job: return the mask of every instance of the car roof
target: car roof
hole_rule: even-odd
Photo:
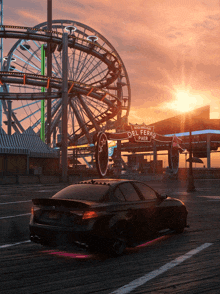
[[[125,182],[132,182],[132,180],[124,179],[116,179],[106,178],[102,178],[100,179],[91,179],[83,181],[81,181],[77,184],[84,184],[105,185],[114,186],[120,183]]]

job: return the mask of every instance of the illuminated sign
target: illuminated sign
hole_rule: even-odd
[[[130,124],[131,129],[129,136],[129,137],[133,137],[135,142],[151,142],[151,140],[156,138],[156,133],[154,133],[154,127],[150,126],[146,126],[144,123],[140,125],[136,124]]]
[[[104,177],[106,175],[108,167],[108,155],[109,157],[108,150],[108,140],[106,134],[102,132],[100,132],[97,137],[96,148],[96,164],[97,170],[100,176],[100,177]]]

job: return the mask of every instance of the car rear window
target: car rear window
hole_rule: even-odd
[[[104,185],[84,184],[78,184],[76,185],[72,185],[67,187],[55,194],[52,198],[59,199],[79,200],[83,200],[99,202],[103,201],[105,195],[109,189],[109,185]]]

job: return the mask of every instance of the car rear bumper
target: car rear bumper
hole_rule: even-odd
[[[39,243],[43,245],[53,245],[51,246],[74,244],[74,243],[83,244],[89,244],[95,237],[91,230],[87,229],[88,230],[81,230],[75,231],[71,228],[59,227],[52,226],[39,224],[30,224],[29,227],[30,235],[30,239],[32,242]]]

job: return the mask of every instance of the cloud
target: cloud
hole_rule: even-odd
[[[134,1],[128,0],[83,0],[79,1],[65,0],[53,0],[53,19],[60,19],[75,20],[93,28],[101,34],[111,43],[123,60],[129,76],[132,94],[131,103],[131,110],[129,120],[138,120],[152,123],[154,121],[167,118],[173,112],[163,108],[164,102],[172,101],[176,89],[181,88],[206,94],[215,103],[212,93],[213,89],[218,89],[220,69],[219,30],[220,9],[218,0],[205,0],[201,1],[193,0],[178,1],[174,0],[165,1],[161,0],[138,0]],[[22,0],[18,1],[8,0],[4,2],[4,22],[8,24],[33,26],[47,19],[47,6],[45,0],[34,1]]]

